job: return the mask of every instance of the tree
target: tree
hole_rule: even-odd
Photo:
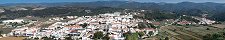
[[[225,36],[225,32],[222,32],[223,36]]]
[[[40,38],[36,37],[33,39],[37,40]]]
[[[144,18],[147,19],[151,20],[155,19],[161,21],[159,20],[169,19],[173,19],[177,18],[177,15],[173,14],[165,13],[167,12],[158,11],[154,11],[151,13],[145,13],[145,14]]]
[[[103,37],[103,32],[99,32],[101,31],[94,33],[94,38],[95,38],[99,39]]]
[[[200,21],[191,17],[183,16],[180,18],[188,21],[192,21],[196,23],[200,22]]]
[[[143,32],[138,32],[138,33],[140,37],[145,35],[145,33]]]
[[[0,34],[4,33],[2,32],[4,31],[0,30]]]
[[[145,25],[143,22],[139,22],[141,23],[138,23],[138,28],[142,29],[147,27]]]
[[[65,40],[73,40],[71,36],[67,37],[66,36]]]
[[[166,36],[165,40],[169,40],[168,36],[167,38]]]
[[[146,25],[150,28],[156,28],[156,26],[152,25],[154,24],[149,23],[147,24]]]
[[[210,30],[208,27],[206,30]]]
[[[138,40],[139,36],[138,38],[138,33],[127,33],[123,35],[126,37],[126,40]]]
[[[80,24],[80,26],[82,26],[84,28],[89,24],[85,23],[84,24]]]
[[[42,37],[43,40],[55,40],[52,38],[46,37]]]
[[[221,34],[216,33],[214,34],[208,34],[204,36],[203,35],[203,40],[223,40],[224,38],[225,37]]]
[[[109,39],[108,34],[105,34],[107,35],[102,38],[104,40],[109,40],[110,38]]]
[[[151,31],[147,34],[152,35],[153,35],[153,32]]]

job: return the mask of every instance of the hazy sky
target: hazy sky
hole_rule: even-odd
[[[7,3],[44,3],[42,2],[48,3],[61,2],[84,2],[97,1],[110,1],[108,0],[0,0],[0,4]],[[203,2],[212,2],[221,3],[225,3],[225,0],[134,0],[132,1],[141,2],[161,2],[174,3],[187,1],[192,2],[198,2],[196,3]],[[117,1],[128,1],[126,0],[116,0]],[[114,2],[115,0],[113,0]],[[112,0],[111,0],[111,1],[112,1]]]

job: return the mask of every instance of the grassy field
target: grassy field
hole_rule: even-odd
[[[217,24],[211,25],[214,27],[221,28],[225,28],[225,22],[221,23],[223,24]]]
[[[169,26],[161,27],[159,30],[159,34],[153,37],[149,38],[150,40],[152,38],[165,39],[165,37],[169,37],[170,40],[202,40],[204,35],[209,34],[211,34],[221,32],[225,30],[223,29],[214,27],[206,26],[179,26],[171,25],[173,26]]]
[[[13,28],[4,28],[3,29],[4,25],[0,25],[0,32],[1,30],[3,34],[9,33]]]

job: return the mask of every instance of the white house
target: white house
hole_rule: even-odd
[[[26,22],[22,19],[15,19],[13,20],[7,20],[1,21],[4,23],[19,23]]]

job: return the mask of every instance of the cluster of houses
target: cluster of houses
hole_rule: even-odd
[[[216,22],[217,21],[213,21],[205,18],[202,18],[198,20],[202,20],[198,23],[201,24],[212,24]]]
[[[0,9],[0,13],[2,13],[6,11],[4,9]]]
[[[3,24],[7,26],[5,27],[13,27],[14,28],[27,26],[33,24],[35,22],[37,21],[35,21],[24,19],[14,19],[12,20],[5,20],[1,21],[2,23]]]
[[[199,21],[200,22],[196,22],[184,20],[180,20],[177,22],[176,23],[181,25],[185,25],[196,24],[208,24],[208,25],[216,23],[216,21],[210,20],[205,18],[195,17],[191,17],[193,18]]]
[[[193,17],[191,17],[198,20],[201,21],[197,23],[200,24],[212,24],[216,23],[216,21],[210,20],[205,18]]]
[[[79,16],[68,16],[64,17],[58,17],[50,18],[49,21],[63,21],[64,20],[77,18]]]
[[[23,10],[21,11],[25,10],[29,10],[27,8],[19,7],[17,8],[13,8],[9,10],[12,11],[18,11]]]
[[[45,7],[42,7],[38,8],[34,8],[31,10],[41,10],[45,9]]]
[[[196,24],[197,24],[197,23],[185,20],[179,20],[181,21],[177,22],[177,24],[184,25]]]
[[[81,16],[83,17],[67,16],[67,17],[71,18],[75,18],[75,19],[67,21],[68,22],[57,22],[47,27],[23,27],[14,29],[10,34],[10,35],[15,36],[28,36],[30,38],[37,38],[41,39],[43,37],[50,37],[54,36],[56,40],[57,39],[65,39],[65,37],[72,36],[72,39],[76,39],[89,40],[93,39],[94,33],[99,32],[103,32],[104,35],[108,35],[109,38],[113,40],[125,40],[125,37],[122,35],[125,33],[133,33],[147,31],[146,34],[149,32],[153,32],[154,34],[150,36],[153,36],[157,34],[158,34],[158,30],[153,28],[149,28],[141,29],[135,28],[137,27],[139,22],[143,22],[143,20],[139,19],[137,19],[133,18],[133,15],[128,15],[130,14],[125,15],[121,15],[120,12],[114,12],[116,13],[111,13],[101,14],[94,16]],[[52,18],[55,20],[61,20],[61,18]]]

